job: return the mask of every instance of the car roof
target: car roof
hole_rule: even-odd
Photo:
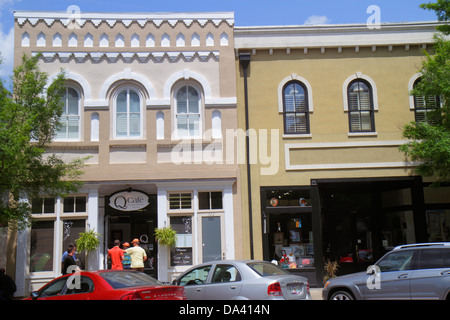
[[[394,248],[393,250],[397,250],[415,248],[426,248],[435,247],[433,248],[440,247],[446,247],[450,248],[450,242],[434,242],[432,243],[421,243],[411,244],[401,245]]]
[[[208,261],[201,264],[210,264],[214,263],[218,264],[235,263],[242,263],[246,264],[247,263],[251,263],[255,262],[260,263],[264,262],[265,263],[269,263],[271,262],[260,260],[255,260],[249,259],[235,260],[231,259],[233,260],[218,260]]]

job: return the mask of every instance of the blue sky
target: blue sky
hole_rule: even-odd
[[[365,23],[370,16],[366,9],[372,5],[376,5],[380,8],[381,22],[423,21],[436,20],[435,13],[418,8],[420,4],[428,2],[436,2],[431,0],[293,0],[172,0],[168,1],[140,0],[84,0],[80,1],[72,0],[0,0],[0,50],[3,62],[0,66],[0,79],[7,79],[12,72],[13,42],[13,10],[66,11],[70,5],[77,5],[82,12],[182,12],[227,11],[235,12],[235,26],[287,25],[322,24]]]

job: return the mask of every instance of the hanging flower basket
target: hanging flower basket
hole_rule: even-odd
[[[166,246],[170,248],[175,246],[176,242],[176,231],[174,230],[170,227],[162,227],[164,228],[159,228],[155,229],[155,237],[160,245],[162,246]]]

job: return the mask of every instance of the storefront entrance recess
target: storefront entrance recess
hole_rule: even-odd
[[[107,236],[106,243],[107,249],[111,249],[115,240],[120,240],[121,244],[120,248],[123,248],[123,243],[128,242],[132,246],[132,240],[136,238],[140,241],[140,245],[146,252],[148,259],[144,263],[144,272],[157,278],[157,246],[154,235],[154,231],[157,226],[157,217],[156,196],[152,195],[148,195],[149,199],[149,204],[144,208],[133,211],[123,211],[109,206],[105,206],[107,216],[106,223]],[[106,261],[108,268],[110,267],[108,261]],[[109,196],[106,202],[109,203]]]

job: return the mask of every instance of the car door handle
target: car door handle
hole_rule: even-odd
[[[234,289],[232,290],[236,289],[236,286],[230,286],[230,289]]]
[[[196,292],[201,292],[202,290],[202,288],[196,288]]]
[[[399,279],[405,279],[409,277],[409,274],[402,274],[397,277]]]
[[[445,270],[441,272],[440,275],[446,275],[444,276],[450,275],[450,270]]]

